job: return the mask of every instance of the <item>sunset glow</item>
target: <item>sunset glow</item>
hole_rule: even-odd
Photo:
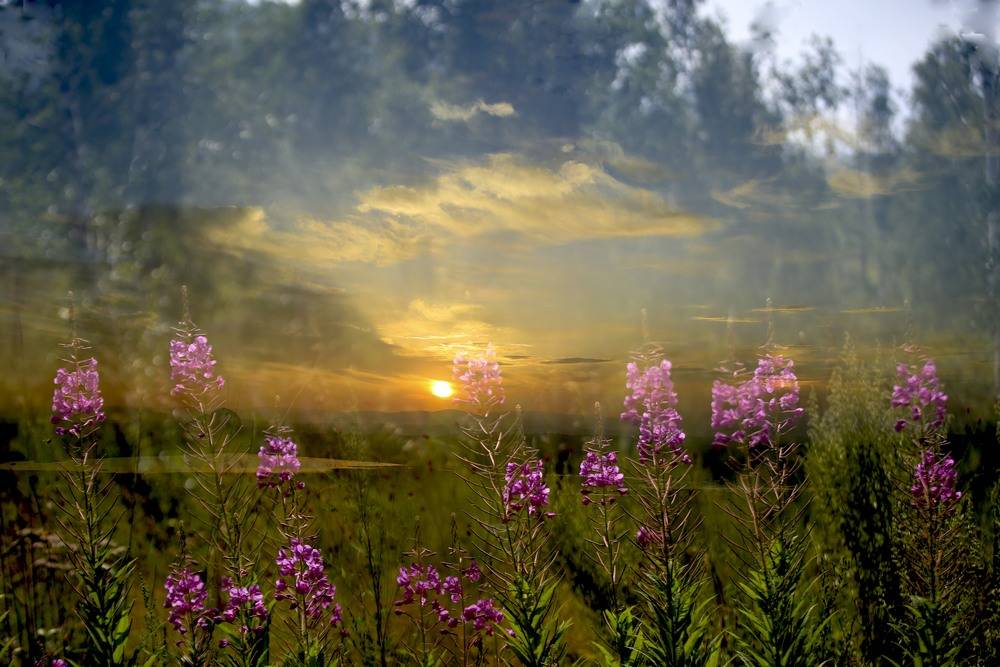
[[[450,398],[453,394],[453,388],[450,382],[439,380],[435,380],[430,383],[430,390],[433,395],[439,398]]]

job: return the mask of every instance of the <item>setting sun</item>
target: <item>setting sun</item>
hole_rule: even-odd
[[[431,382],[430,387],[431,393],[435,396],[441,398],[447,398],[453,395],[453,388],[450,382],[439,380],[435,380]]]

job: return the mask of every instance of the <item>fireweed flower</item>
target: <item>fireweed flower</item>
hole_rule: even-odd
[[[258,467],[256,473],[259,488],[272,488],[287,487],[286,494],[291,492],[291,483],[296,473],[300,470],[301,464],[297,456],[297,444],[289,438],[270,434],[265,436],[265,442],[260,448],[258,454]],[[296,488],[303,488],[303,484],[299,482]]]
[[[463,620],[468,623],[472,623],[475,631],[482,632],[489,636],[493,635],[495,626],[503,622],[504,616],[501,610],[495,607],[493,600],[488,598],[478,600],[474,603],[465,607],[462,613]]]
[[[794,369],[794,362],[779,355],[768,355],[758,359],[758,365],[751,377],[745,381],[731,384],[716,380],[712,389],[712,427],[715,432],[713,444],[717,446],[736,444],[745,445],[751,449],[773,445],[780,434],[788,429],[803,412],[799,404],[799,384]]]
[[[91,358],[86,360],[74,362],[70,368],[61,368],[57,370],[54,380],[56,387],[53,394],[51,422],[55,425],[55,433],[60,436],[71,435],[78,438],[86,436],[94,427],[105,421],[104,403],[99,384],[99,376],[96,359]]]
[[[896,421],[895,430],[899,432],[911,425],[919,429],[923,426],[930,430],[937,430],[944,424],[946,413],[947,395],[943,393],[933,360],[927,360],[921,368],[901,363],[897,365],[897,377],[899,384],[894,385],[891,400],[892,407],[897,409],[906,408],[906,417]]]
[[[231,623],[241,617],[241,612],[246,612],[244,619],[248,618],[260,622],[251,626],[244,625],[239,630],[243,634],[250,632],[259,632],[263,630],[264,624],[268,616],[268,612],[260,586],[256,584],[249,586],[235,586],[231,580],[227,578],[223,580],[223,588],[227,591],[228,599],[219,617],[220,621]]]
[[[917,507],[928,509],[939,507],[948,507],[956,503],[961,498],[962,493],[956,489],[957,475],[953,458],[947,455],[939,457],[933,450],[929,449],[923,452],[920,462],[915,466],[911,491],[913,498],[913,504]]]
[[[442,594],[444,585],[436,568],[432,565],[423,565],[415,563],[410,566],[400,568],[396,581],[402,592],[402,598],[394,603],[398,606],[408,605],[419,599],[420,606],[425,606],[431,603],[436,595]]]
[[[624,475],[619,469],[616,452],[608,452],[603,454],[595,451],[588,451],[580,465],[579,473],[581,480],[581,491],[584,505],[592,503],[591,494],[608,489],[613,489],[621,495],[625,495],[628,490],[624,485]],[[600,503],[614,502],[614,495],[601,496]]]
[[[310,619],[320,619],[329,613],[329,623],[334,626],[340,623],[342,616],[342,607],[335,602],[336,588],[328,579],[320,550],[293,538],[288,548],[280,548],[276,560],[280,577],[275,581],[275,599],[291,601],[293,609],[303,608],[306,616]]]
[[[173,571],[166,577],[164,585],[166,592],[164,608],[169,609],[169,621],[179,634],[185,634],[192,625],[202,629],[208,627],[211,614],[205,605],[208,593],[204,583],[199,575],[188,569],[185,568]]]
[[[504,511],[504,522],[509,521],[513,516],[526,507],[529,516],[536,516],[540,518],[553,517],[554,513],[542,511],[548,504],[550,491],[544,481],[542,460],[537,460],[520,464],[511,461],[506,465],[505,484],[502,496]]]
[[[684,463],[691,463],[691,458],[683,448],[685,434],[681,427],[682,418],[677,410],[677,397],[671,377],[671,361],[664,359],[658,364],[641,370],[636,362],[629,362],[626,367],[626,394],[621,419],[639,425],[638,449],[640,462],[645,463],[658,458],[664,448],[668,448],[677,459]]]
[[[460,623],[471,623],[476,632],[486,631],[489,635],[493,635],[493,624],[502,622],[503,614],[493,607],[493,601],[489,599],[481,599],[472,605],[454,610],[448,608],[448,604],[455,605],[461,603],[465,595],[462,578],[472,584],[480,581],[482,574],[475,561],[462,572],[462,576],[451,575],[442,578],[439,572],[433,565],[416,563],[400,568],[396,581],[401,591],[401,598],[393,603],[397,608],[395,614],[400,615],[406,613],[405,608],[413,606],[419,609],[429,609],[436,621],[455,629]]]
[[[216,361],[213,356],[213,350],[204,334],[178,338],[171,341],[169,349],[170,355],[171,379],[175,384],[171,393],[176,396],[181,395],[197,398],[224,386],[224,378],[215,374]]]
[[[442,579],[439,572],[433,565],[414,563],[407,567],[400,568],[396,581],[402,593],[401,598],[395,602],[396,614],[405,614],[403,607],[415,605],[419,608],[428,608],[436,617],[438,622],[444,623],[453,628],[457,626],[459,621],[438,598],[446,596],[453,602],[459,601],[462,596],[461,580],[454,575]]]
[[[442,583],[443,592],[447,594],[453,603],[457,603],[462,599],[463,592],[460,577],[453,575],[446,577]]]
[[[460,353],[453,359],[453,378],[459,389],[454,400],[458,403],[466,403],[484,409],[502,405],[505,399],[500,366],[496,360],[494,347],[490,344],[482,357],[470,358]]]
[[[472,583],[478,583],[482,577],[482,573],[476,561],[474,559],[469,566],[463,573],[467,580]]]

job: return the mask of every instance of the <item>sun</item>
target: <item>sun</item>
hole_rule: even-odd
[[[450,382],[439,380],[435,380],[430,383],[430,390],[433,395],[440,398],[448,398],[452,396],[454,392],[453,388]]]

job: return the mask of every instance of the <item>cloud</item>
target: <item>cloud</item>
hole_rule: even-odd
[[[669,204],[656,192],[622,182],[597,166],[578,161],[566,161],[555,167],[533,164],[511,154],[494,154],[481,163],[453,165],[430,182],[420,186],[396,186],[373,188],[361,196],[356,213],[369,218],[436,235],[444,234],[464,238],[508,232],[538,244],[555,245],[581,240],[643,236],[695,236],[715,227],[715,222],[677,209]]]
[[[864,199],[894,194],[900,192],[918,189],[920,175],[914,170],[905,168],[898,171],[883,175],[847,168],[842,168],[835,171],[829,172],[827,176],[827,184],[838,195],[849,198]]]
[[[403,312],[394,311],[378,318],[382,341],[395,347],[403,354],[450,360],[459,352],[466,352],[484,348],[488,344],[494,341],[499,357],[524,347],[510,343],[514,338],[513,332],[508,328],[487,322],[476,316],[481,309],[477,304],[458,302],[431,302],[418,298],[410,301]]]
[[[611,359],[605,359],[581,357],[566,357],[556,359],[543,361],[542,363],[548,365],[584,364],[594,364],[609,363]]]
[[[509,102],[487,103],[482,100],[478,101],[468,106],[452,105],[437,100],[430,105],[430,111],[434,118],[440,121],[457,121],[468,122],[480,114],[503,118],[515,116],[517,112]]]
[[[729,207],[742,210],[763,209],[773,212],[778,211],[787,213],[793,211],[797,211],[803,209],[803,203],[794,193],[781,191],[780,187],[774,184],[774,179],[751,179],[724,191],[711,191],[711,198]]]
[[[378,186],[359,193],[356,208],[341,219],[326,221],[307,216],[290,225],[278,226],[267,221],[263,209],[247,209],[240,220],[210,233],[220,237],[211,239],[230,250],[260,252],[283,259],[300,269],[312,267],[326,270],[333,263],[356,262],[385,266],[421,256],[438,256],[454,249],[456,242],[494,248],[501,243],[534,247],[561,245],[584,240],[661,236],[698,236],[719,226],[717,222],[676,208],[655,191],[621,181],[598,165],[571,159],[552,165],[540,164],[512,154],[492,154],[480,162],[439,162],[440,173],[419,185]]]

